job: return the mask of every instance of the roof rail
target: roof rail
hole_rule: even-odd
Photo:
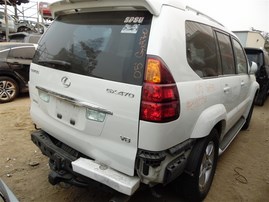
[[[186,6],[186,10],[192,11],[193,12],[197,15],[200,15],[218,24],[222,26],[223,27],[225,26],[219,22],[211,17],[193,8],[188,6]]]

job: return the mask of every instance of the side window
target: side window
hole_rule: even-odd
[[[11,50],[9,52],[8,58],[14,58],[19,59],[32,60],[33,57],[35,53],[35,47],[33,46],[20,46],[22,47],[17,47],[11,48]]]
[[[219,32],[216,32],[217,37],[220,51],[221,55],[221,60],[223,73],[224,75],[229,74],[234,74],[236,73],[235,69],[233,53],[232,47],[229,35],[224,34]]]
[[[10,49],[9,53],[7,57],[7,62],[12,63],[16,63],[30,65],[30,64],[35,53],[35,47],[33,46],[23,46],[19,47],[15,47],[11,49]]]
[[[236,70],[238,74],[245,73],[247,73],[248,66],[247,65],[247,61],[245,56],[244,51],[242,47],[238,42],[237,40],[233,39],[232,39],[234,47],[234,51],[236,64]]]
[[[189,21],[186,21],[186,47],[187,59],[190,66],[200,77],[210,77],[219,75],[219,66],[218,57],[217,53],[215,40],[212,28],[208,26],[198,23]]]

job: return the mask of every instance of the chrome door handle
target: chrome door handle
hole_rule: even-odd
[[[231,88],[229,86],[225,86],[227,87],[224,87],[224,92],[227,93],[229,92]]]

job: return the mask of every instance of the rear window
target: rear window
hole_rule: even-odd
[[[40,41],[37,51],[33,60],[33,63],[39,64],[47,67],[78,74],[93,77],[114,81],[138,85],[142,85],[147,46],[152,15],[148,12],[121,11],[121,12],[80,13],[61,16],[55,20]]]

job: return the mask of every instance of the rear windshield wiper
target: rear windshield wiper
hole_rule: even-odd
[[[71,63],[65,61],[59,60],[40,60],[36,62],[39,63],[37,64],[48,66],[56,69],[65,70],[70,68],[71,67]]]

